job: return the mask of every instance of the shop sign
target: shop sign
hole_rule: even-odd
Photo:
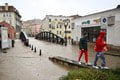
[[[90,24],[90,20],[86,20],[88,21],[84,21],[82,22],[83,26],[85,24]]]
[[[101,22],[101,18],[97,18],[99,19],[94,19],[93,22],[95,22],[97,24]]]

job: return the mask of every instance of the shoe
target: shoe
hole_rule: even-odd
[[[84,63],[89,66],[93,64],[90,63]]]
[[[80,62],[78,62],[78,64],[83,64]]]
[[[97,66],[92,66],[94,67],[92,68],[99,69],[99,67]]]
[[[105,66],[106,67],[101,67],[101,69],[109,69],[109,68]]]

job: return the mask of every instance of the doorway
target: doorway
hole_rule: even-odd
[[[85,27],[81,29],[82,31],[80,32],[82,32],[81,34],[82,36],[85,31],[88,35],[87,40],[88,38],[88,42],[95,42],[97,38],[99,35],[100,30],[101,30],[100,26],[97,26],[93,27]]]

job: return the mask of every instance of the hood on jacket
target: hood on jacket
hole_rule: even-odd
[[[102,31],[101,30],[99,37],[103,38],[106,34],[106,32]]]

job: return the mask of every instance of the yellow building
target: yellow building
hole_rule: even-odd
[[[53,33],[63,38],[67,37],[65,38],[69,39],[71,38],[71,27],[70,18],[66,16],[59,15],[59,16],[50,15],[46,15],[46,16],[43,21],[42,23],[42,27],[44,31],[52,32]]]

